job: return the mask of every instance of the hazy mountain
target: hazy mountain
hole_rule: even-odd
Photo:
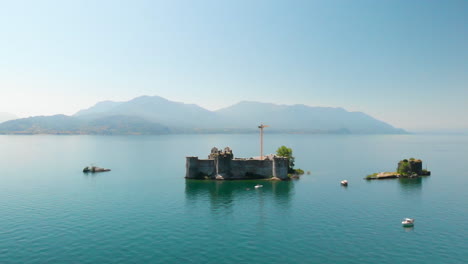
[[[322,131],[327,132],[374,133],[405,133],[404,130],[395,128],[388,124],[378,120],[362,112],[348,112],[342,108],[322,107],[312,107],[304,105],[279,105],[268,103],[251,102],[245,101],[216,111],[223,120],[229,120],[232,127],[254,127],[261,122],[270,125],[269,131],[310,132]]]
[[[94,106],[88,109],[81,110],[76,113],[75,116],[88,116],[92,115],[96,116],[107,113],[107,112],[112,111],[113,108],[123,104],[123,102],[103,101],[99,102]]]
[[[0,112],[0,123],[11,120],[19,118],[16,115],[4,112]]]
[[[269,103],[249,102],[241,102],[232,106],[216,111],[210,111],[193,104],[186,104],[172,101],[156,96],[142,96],[126,102],[118,102],[106,101],[98,103],[94,106],[78,112],[73,116],[58,115],[54,116],[44,116],[13,120],[0,124],[0,133],[21,133],[34,134],[38,133],[63,134],[148,134],[175,133],[245,133],[258,131],[257,126],[261,123],[269,125],[268,132],[315,133],[350,133],[383,134],[406,133],[404,130],[395,128],[362,112],[349,112],[342,108],[322,107],[312,107],[304,105],[278,105]]]
[[[153,122],[148,121],[144,118],[131,116],[112,116],[102,117],[88,121],[84,121],[85,125],[82,130],[89,134],[166,134],[170,132],[167,127]]]
[[[53,116],[40,116],[11,120],[0,124],[0,133],[14,133],[37,134],[42,134],[57,133],[61,131],[78,131],[80,125],[80,121],[75,118],[63,115],[55,115]]]
[[[74,117],[63,115],[56,115],[52,116],[41,116],[12,120],[0,124],[0,134],[165,134],[169,133],[169,128],[156,123],[150,122],[140,117],[120,116],[115,116],[101,117],[94,119],[86,120]]]
[[[84,119],[92,119],[98,117],[117,115],[136,116],[144,118],[149,121],[155,122],[176,128],[216,128],[217,114],[193,104],[187,104],[170,101],[158,96],[141,96],[126,102],[113,102],[109,101],[98,103],[94,106],[88,109],[77,112],[74,116]]]

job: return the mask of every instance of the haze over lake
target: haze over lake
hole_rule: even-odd
[[[0,139],[0,264],[214,263],[282,263],[373,263],[468,263],[468,103],[468,1],[380,0],[337,1],[323,0],[306,1],[258,0],[212,1],[165,0],[99,1],[28,0],[24,1],[2,1],[0,12]],[[200,177],[287,177],[288,162],[283,156],[267,160],[226,160],[232,156],[249,158],[261,156],[259,130],[265,128],[264,154],[274,153],[280,146],[285,156],[292,148],[297,169],[312,172],[292,181],[186,181],[186,156],[193,156],[188,176]],[[401,163],[400,173],[432,171],[429,177],[364,181],[368,174],[396,171],[400,159],[422,159]],[[91,165],[112,170],[108,172],[83,174],[83,168]],[[225,151],[212,154],[216,161],[197,161],[206,158],[214,146]],[[402,219],[415,218],[414,228],[402,228]],[[346,187],[339,185],[344,179],[350,184]]]
[[[194,155],[204,159],[212,147],[231,147],[236,157],[258,156],[260,139],[257,134],[233,135],[88,136],[0,136],[0,236],[0,263],[332,263],[464,263],[468,254],[468,213],[466,209],[468,176],[464,161],[468,159],[468,136],[420,135],[317,135],[267,134],[265,138],[265,153],[273,153],[281,144],[291,147],[296,157],[296,167],[313,172],[296,181],[276,182],[260,182],[265,186],[257,191],[252,187],[260,181],[185,181],[185,156]],[[395,170],[398,160],[412,157],[421,158],[433,175],[416,179],[367,181],[362,178],[369,173]],[[99,174],[83,174],[81,170],[92,163],[113,170]],[[403,217],[416,218],[415,228],[405,229],[400,225]],[[346,189],[338,183],[345,178],[350,182]]]

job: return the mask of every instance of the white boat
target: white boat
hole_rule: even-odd
[[[403,227],[410,227],[414,226],[414,222],[415,220],[411,218],[404,218],[404,220],[402,222]]]
[[[264,186],[262,185],[258,184],[254,186],[257,190],[257,188],[261,188]]]
[[[346,186],[348,185],[348,181],[346,180],[342,180],[341,183],[341,185]]]

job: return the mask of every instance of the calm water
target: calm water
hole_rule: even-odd
[[[270,153],[283,144],[293,148],[297,166],[313,174],[305,175],[298,181],[282,182],[263,182],[264,188],[256,190],[252,188],[259,181],[218,182],[190,181],[184,180],[186,155],[205,157],[213,146],[231,146],[236,156],[258,156],[258,135],[188,135],[164,136],[0,136],[0,263],[282,263],[411,263],[466,263],[468,256],[468,136],[423,136],[415,135],[381,136],[309,135],[265,135],[265,152]],[[421,158],[433,175],[423,179],[366,181],[362,177],[373,172],[395,170],[397,160],[411,157]],[[80,170],[91,163],[110,168],[111,172],[85,176]],[[403,217],[416,218],[415,228],[404,229],[400,223]],[[350,182],[346,189],[338,184],[343,178]]]

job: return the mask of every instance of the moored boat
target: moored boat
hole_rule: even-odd
[[[348,181],[346,180],[342,180],[341,183],[342,186],[347,186],[348,185]]]
[[[411,218],[404,218],[404,220],[402,222],[403,227],[410,227],[414,226],[414,222],[415,220]]]

